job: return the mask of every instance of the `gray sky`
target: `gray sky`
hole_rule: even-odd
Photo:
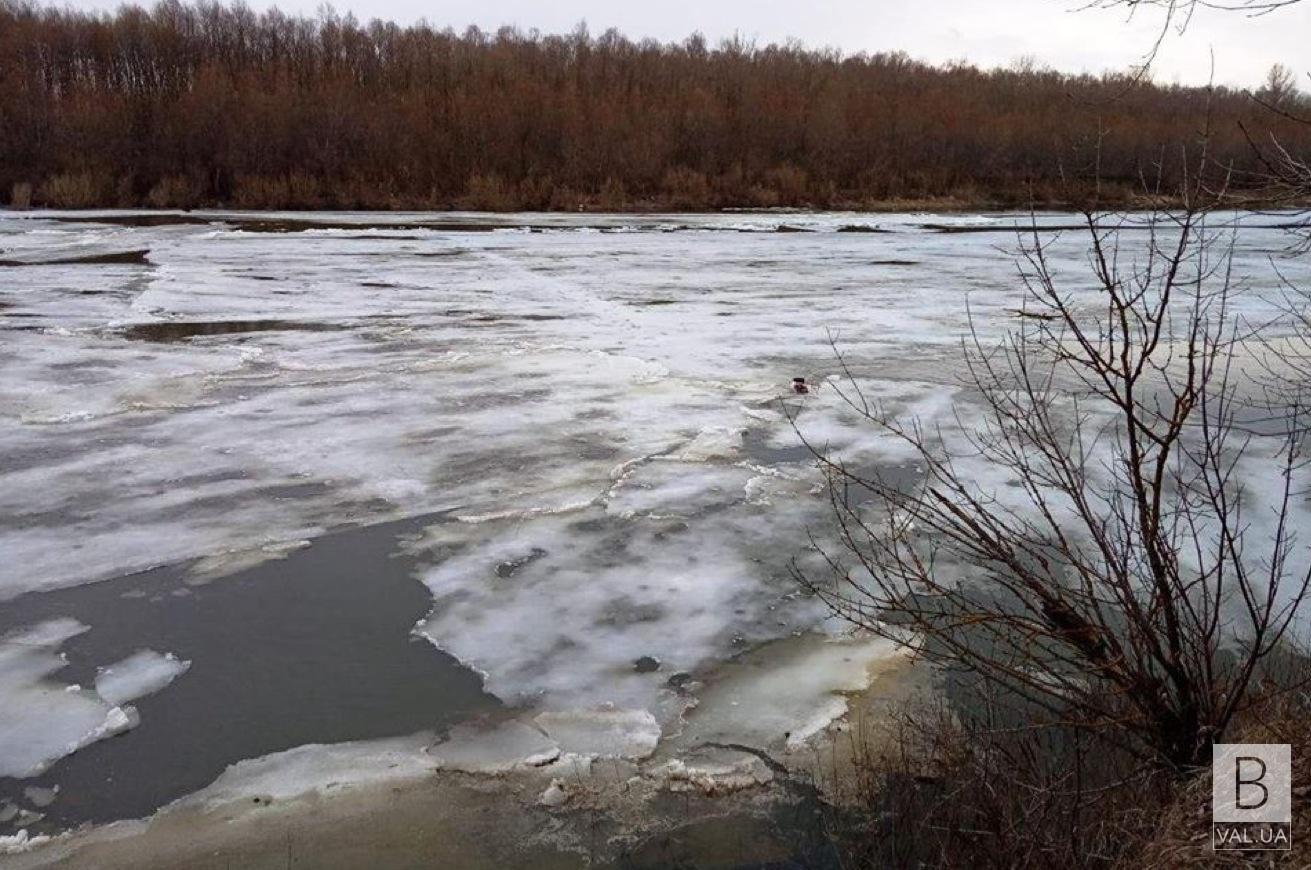
[[[1032,55],[1038,62],[1070,72],[1123,69],[1139,61],[1161,29],[1160,12],[1142,10],[1131,20],[1123,10],[1077,10],[1087,0],[831,0],[810,3],[776,0],[458,0],[335,0],[334,7],[363,19],[381,17],[409,23],[423,17],[436,26],[461,30],[470,23],[491,31],[504,24],[562,33],[585,19],[594,35],[615,26],[631,37],[679,40],[698,30],[714,41],[737,32],[762,44],[794,37],[812,46],[835,46],[847,52],[903,50],[918,58],[939,62],[964,58],[983,66],[1005,65],[1022,55]],[[1282,62],[1299,72],[1302,90],[1311,88],[1304,74],[1311,69],[1311,0],[1261,17],[1199,9],[1185,35],[1170,34],[1154,66],[1158,82],[1205,83],[1209,77],[1213,51],[1217,83],[1257,85],[1273,62]],[[321,0],[277,0],[283,10],[314,13]],[[71,0],[71,5],[86,8],[114,8],[119,0]],[[275,4],[266,0],[248,0],[255,9]]]

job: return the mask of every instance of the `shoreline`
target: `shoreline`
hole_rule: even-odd
[[[842,790],[837,773],[858,745],[867,745],[891,706],[927,688],[930,675],[905,649],[859,661],[860,678],[830,692],[844,704],[841,713],[798,742],[781,735],[707,734],[698,720],[735,701],[746,681],[758,681],[760,667],[783,666],[817,647],[859,647],[870,639],[840,641],[810,636],[776,642],[748,653],[708,678],[705,703],[687,712],[681,727],[644,752],[542,754],[532,741],[504,737],[521,719],[453,735],[444,743],[424,734],[388,740],[304,747],[233,765],[212,784],[141,819],[87,826],[42,840],[0,859],[0,865],[21,870],[48,866],[114,868],[180,865],[197,868],[314,866],[348,868],[379,859],[396,868],[452,863],[473,868],[528,862],[538,867],[665,866],[672,861],[751,863],[785,860],[827,846],[821,824],[824,808],[839,805]]]
[[[1110,197],[1101,204],[1079,199],[1048,199],[1027,202],[1022,198],[937,196],[880,200],[838,200],[831,203],[795,206],[762,206],[752,203],[703,205],[672,199],[626,201],[617,205],[584,198],[571,207],[519,208],[487,208],[457,199],[446,201],[400,200],[382,209],[341,203],[308,205],[292,202],[254,207],[234,203],[212,202],[160,206],[143,203],[110,202],[65,206],[49,203],[18,207],[6,203],[0,206],[0,213],[125,211],[130,212],[238,212],[254,214],[288,212],[300,212],[309,214],[346,212],[383,215],[401,213],[514,215],[518,214],[575,215],[583,214],[652,216],[664,214],[708,215],[870,214],[927,213],[1053,213],[1089,211],[1100,213],[1135,212],[1181,208],[1184,200],[1176,196],[1135,195]],[[1297,212],[1311,210],[1311,199],[1295,199],[1252,195],[1234,195],[1212,206],[1212,210],[1235,210]]]

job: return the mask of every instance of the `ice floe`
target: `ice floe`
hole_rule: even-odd
[[[106,702],[116,706],[154,693],[164,688],[188,669],[190,662],[178,660],[173,654],[162,654],[146,648],[119,662],[101,669],[95,680],[95,690]]]
[[[29,851],[50,841],[51,837],[47,835],[39,835],[31,836],[25,828],[12,835],[0,835],[0,854],[18,854]]]
[[[187,663],[146,649],[101,671],[94,691],[52,679],[68,662],[59,649],[65,642],[90,629],[73,619],[56,619],[11,632],[0,640],[0,775],[24,778],[39,775],[55,761],[97,741],[129,730],[139,723],[139,714],[128,702],[161,689],[186,670]]]

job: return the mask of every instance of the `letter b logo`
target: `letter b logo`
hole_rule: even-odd
[[[1236,796],[1235,805],[1238,810],[1259,810],[1270,800],[1270,789],[1262,782],[1268,771],[1268,766],[1260,757],[1241,755],[1236,755],[1234,760],[1235,792]]]
[[[1212,779],[1213,787],[1212,848],[1230,850],[1265,849],[1290,850],[1292,833],[1291,750],[1289,744],[1217,744],[1214,748]]]

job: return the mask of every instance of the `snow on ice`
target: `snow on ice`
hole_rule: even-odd
[[[523,231],[328,229],[265,233],[223,222],[143,227],[37,213],[0,216],[0,247],[11,260],[71,250],[148,250],[144,264],[29,266],[0,292],[0,600],[192,559],[207,579],[303,545],[331,528],[425,514],[434,520],[413,547],[434,604],[415,632],[485,675],[487,690],[539,717],[507,737],[506,760],[541,744],[572,753],[592,739],[625,755],[648,753],[690,702],[669,688],[670,675],[700,672],[761,643],[828,628],[817,606],[796,598],[788,562],[812,559],[807,534],[823,530],[828,510],[820,476],[801,439],[859,467],[914,477],[913,455],[860,422],[836,391],[838,346],[868,397],[949,428],[972,399],[959,381],[959,349],[968,310],[983,340],[1014,326],[1021,295],[1013,257],[1015,215],[787,215],[785,223],[808,232],[777,234],[780,216],[522,217]],[[27,776],[80,745],[133,725],[129,700],[165,687],[187,664],[147,649],[102,670],[93,689],[67,689],[50,679],[62,664],[58,647],[86,627],[55,619],[0,645],[0,775]],[[809,651],[754,687],[733,686],[768,740],[810,733],[843,711],[838,692],[857,684],[872,659],[896,651],[834,640]],[[1236,268],[1253,277],[1238,303],[1253,321],[1274,318],[1276,278],[1263,260],[1282,238],[1272,230],[1239,233]],[[1057,241],[1050,258],[1075,287],[1088,284],[1078,233]],[[781,707],[769,698],[803,679],[816,679],[816,693]],[[707,703],[706,732],[727,733],[733,706]],[[998,233],[939,233],[922,225],[958,221],[999,228]],[[1311,283],[1304,261],[1280,264],[1289,280]],[[476,764],[454,739],[444,750],[454,766]],[[837,233],[849,224],[879,224],[888,233]],[[633,667],[644,656],[660,661],[658,671]],[[792,378],[805,377],[810,393],[793,394]],[[319,216],[346,225],[354,215]]]

